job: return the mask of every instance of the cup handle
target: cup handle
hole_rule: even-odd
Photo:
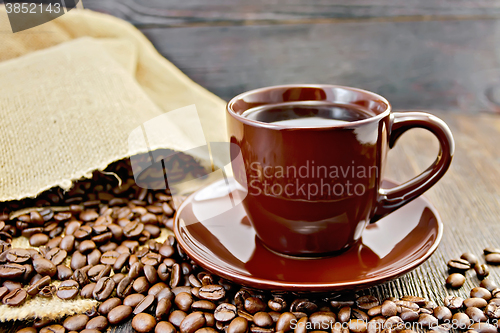
[[[414,128],[421,128],[429,130],[437,137],[440,144],[440,149],[437,158],[431,166],[419,175],[405,183],[390,189],[380,189],[379,194],[378,205],[370,222],[373,223],[415,199],[426,191],[436,183],[446,173],[451,163],[455,148],[455,145],[452,134],[448,126],[442,120],[435,116],[424,112],[396,112],[391,115],[392,119],[389,140],[389,148],[393,148],[396,142],[401,135],[408,130]]]

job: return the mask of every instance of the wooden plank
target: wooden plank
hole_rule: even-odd
[[[479,110],[493,110],[493,105],[486,103],[485,91],[492,86],[498,87],[500,60],[497,56],[500,32],[499,20],[456,20],[451,21],[403,22],[354,22],[331,24],[271,25],[246,26],[171,28],[155,28],[142,30],[162,54],[195,81],[225,99],[229,99],[239,93],[263,86],[292,83],[325,83],[355,86],[378,92],[388,98],[396,109],[417,109],[452,110],[473,113]],[[491,91],[498,97],[499,89]]]
[[[415,17],[424,16],[440,17],[449,16],[500,16],[500,2],[482,0],[476,1],[469,0],[453,1],[441,0],[437,1],[429,0],[364,0],[336,1],[318,0],[314,1],[300,0],[280,0],[276,1],[258,0],[254,1],[242,0],[215,0],[211,1],[197,0],[182,1],[168,0],[151,0],[147,1],[133,0],[86,0],[84,4],[86,8],[106,12],[130,21],[139,26],[148,25],[170,26],[189,25],[195,24],[202,25],[228,24],[233,25],[264,23],[304,22],[305,21],[316,22],[333,19]]]

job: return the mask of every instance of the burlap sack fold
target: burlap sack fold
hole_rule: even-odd
[[[226,141],[224,102],[192,81],[159,54],[145,37],[131,25],[119,19],[85,10],[74,10],[50,22],[12,35],[3,5],[0,9],[0,28],[1,38],[0,61],[0,82],[2,89],[0,96],[0,182],[0,201],[5,201],[32,197],[54,186],[69,187],[72,181],[89,175],[93,170],[105,168],[109,163],[136,153],[145,151],[144,147],[129,149],[128,137],[134,129],[163,113],[192,105],[196,108],[206,141]],[[155,145],[182,151],[197,146],[189,132],[191,117],[186,117],[181,124],[185,129],[162,132],[162,140]]]
[[[0,202],[36,196],[45,190],[57,186],[68,189],[73,181],[91,176],[92,171],[103,169],[112,162],[144,151],[144,146],[129,144],[129,135],[140,126],[167,112],[181,108],[176,119],[183,121],[180,127],[162,134],[162,140],[148,148],[162,147],[183,151],[200,143],[188,131],[197,122],[189,117],[182,117],[182,112],[191,115],[195,106],[207,142],[226,140],[224,102],[192,81],[158,53],[146,38],[130,24],[113,17],[85,10],[73,10],[55,20],[34,28],[12,34],[4,7],[0,7],[0,113]],[[21,307],[15,309],[0,304],[0,321],[41,317],[59,318],[89,309],[96,301],[78,299],[73,301],[49,300],[34,298]],[[14,245],[21,247],[29,246],[26,239],[16,239]]]

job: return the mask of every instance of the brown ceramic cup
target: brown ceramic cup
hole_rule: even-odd
[[[232,149],[232,155],[241,154],[241,159],[233,158],[232,166],[235,179],[249,190],[242,203],[259,239],[270,249],[282,254],[302,256],[322,256],[342,251],[357,242],[367,224],[375,222],[418,197],[436,183],[445,173],[450,165],[454,151],[454,141],[448,126],[440,119],[430,114],[421,112],[392,112],[390,103],[383,97],[371,92],[349,87],[326,85],[283,85],[253,90],[234,97],[227,105],[228,130],[231,142],[239,146],[239,151]],[[390,189],[381,188],[387,153],[403,133],[412,128],[424,128],[433,133],[439,140],[440,150],[435,162],[421,174],[405,183]],[[285,126],[253,120],[241,115],[250,108],[297,103],[333,103],[369,110],[371,115],[364,119],[329,126],[303,127]]]

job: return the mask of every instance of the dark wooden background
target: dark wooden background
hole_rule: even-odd
[[[299,83],[326,83],[356,86],[375,91],[387,97],[397,109],[422,109],[439,114],[450,126],[457,142],[457,152],[450,170],[443,180],[426,194],[438,209],[445,225],[445,233],[440,247],[430,260],[408,275],[368,291],[382,297],[412,294],[440,301],[447,294],[466,296],[471,287],[478,285],[478,281],[470,271],[467,275],[466,286],[457,292],[444,288],[446,261],[468,250],[479,256],[485,246],[500,246],[500,149],[500,116],[481,114],[481,111],[500,111],[500,0],[355,0],[347,1],[311,0],[121,0],[83,0],[84,7],[123,18],[138,27],[153,43],[159,51],[195,81],[226,100],[246,90],[274,84]],[[433,160],[437,151],[437,141],[428,133],[416,130],[403,136],[389,156],[388,176],[402,182],[426,168]],[[500,284],[500,268],[493,268],[491,278]],[[130,323],[113,331],[131,332]]]
[[[159,51],[195,81],[226,100],[246,90],[269,85],[292,83],[326,83],[356,86],[377,92],[388,98],[396,109],[415,109],[450,110],[470,113],[500,108],[500,0],[359,0],[341,1],[317,0],[83,0],[84,7],[116,16],[129,21],[141,30],[153,43]]]

